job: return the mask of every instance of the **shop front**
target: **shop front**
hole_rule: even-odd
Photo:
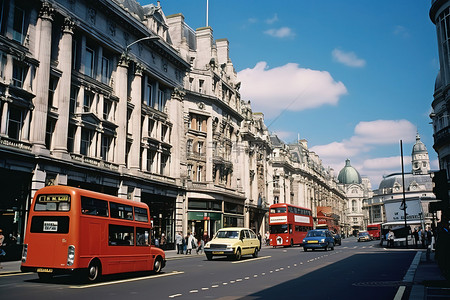
[[[205,233],[210,240],[216,232],[222,227],[222,213],[216,212],[209,212],[193,211],[189,211],[188,214],[188,231],[195,234],[195,237],[199,238],[200,237],[204,237]]]

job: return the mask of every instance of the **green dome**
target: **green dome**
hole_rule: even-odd
[[[347,158],[345,167],[340,171],[338,177],[338,181],[343,184],[361,184],[362,182],[361,177],[357,170],[353,167],[350,164],[350,160],[348,159]]]

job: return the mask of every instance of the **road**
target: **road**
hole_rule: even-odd
[[[405,275],[416,253],[414,250],[388,249],[381,248],[376,241],[358,243],[355,238],[343,239],[342,246],[336,246],[334,251],[323,251],[319,250],[306,252],[300,247],[284,248],[263,248],[258,258],[245,257],[240,261],[234,261],[223,258],[215,258],[211,261],[207,261],[204,255],[185,256],[181,255],[169,259],[163,273],[157,275],[148,273],[105,276],[101,282],[96,284],[80,284],[65,276],[57,277],[51,282],[41,282],[35,274],[11,274],[0,277],[0,290],[2,299],[75,299],[154,299],[284,299],[288,297],[295,299],[394,299]]]

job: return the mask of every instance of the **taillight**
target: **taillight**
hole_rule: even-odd
[[[68,266],[72,266],[74,262],[75,256],[75,246],[71,245],[68,248],[67,264]]]
[[[26,244],[23,245],[22,257],[22,261],[23,263],[26,262],[27,256],[27,251],[28,245]]]

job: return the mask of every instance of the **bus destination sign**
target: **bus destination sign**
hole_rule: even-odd
[[[38,199],[38,202],[42,203],[53,202],[69,202],[70,200],[70,199],[69,195],[40,195]]]

